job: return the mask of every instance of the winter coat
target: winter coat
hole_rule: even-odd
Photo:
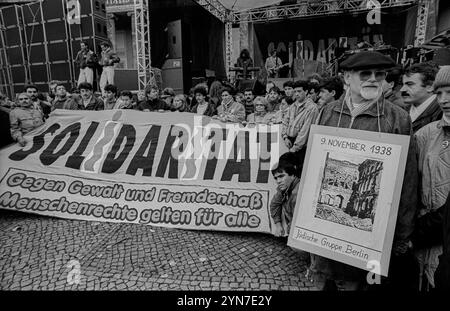
[[[210,102],[209,102],[207,107],[203,115],[206,116],[212,117],[212,116],[216,115],[216,110],[214,108],[212,103]],[[191,112],[194,113],[198,113],[197,110],[199,104],[197,103],[192,107]]]
[[[450,124],[443,119],[429,124],[420,129],[415,135],[417,143],[418,161],[421,180],[421,206],[414,236],[414,245],[417,249],[415,254],[422,272],[427,278],[431,286],[435,287],[434,274],[438,264],[438,256],[442,254],[442,235],[441,233],[443,212],[441,208],[444,204],[450,191]]]
[[[104,104],[102,100],[94,95],[93,94],[87,106],[84,106],[82,98],[81,97],[79,101],[72,101],[68,104],[66,109],[75,110],[96,110],[96,111],[100,110],[104,110]]]
[[[285,113],[284,118],[282,122],[282,130],[281,134],[283,139],[288,138],[295,138],[292,148],[292,152],[298,151],[306,146],[310,128],[317,118],[319,110],[316,104],[310,100],[307,100],[301,103],[295,102],[289,106],[287,113]]]
[[[243,105],[239,103],[232,101],[227,104],[228,105],[220,104],[217,108],[217,115],[219,115],[219,117],[223,117],[227,120],[225,121],[236,122],[240,122],[245,121],[245,109]]]
[[[68,107],[72,106],[73,104],[73,98],[72,100],[71,98],[67,96],[61,99],[57,97],[56,96],[52,103],[52,111],[56,109],[69,109]]]
[[[442,208],[443,210],[443,252],[439,259],[439,264],[434,276],[435,280],[436,289],[441,290],[446,292],[450,292],[450,192],[447,196],[446,202]]]
[[[450,189],[450,124],[443,119],[433,122],[420,129],[415,135],[417,143],[418,163],[419,170],[421,177],[421,201],[427,210],[435,210],[444,204]]]
[[[284,193],[278,190],[275,194],[270,203],[270,213],[274,223],[281,223],[282,227],[285,228],[285,235],[289,234],[290,228],[292,222],[293,214],[295,209],[297,196],[300,182],[300,178],[295,177],[288,189]]]
[[[164,110],[170,110],[170,108],[165,101],[162,100],[158,98],[157,99],[151,100],[143,101],[138,104],[137,109],[142,111],[145,110],[153,111]]]
[[[413,132],[416,133],[419,129],[432,122],[440,120],[442,117],[442,111],[438,103],[436,98],[415,121],[414,119],[413,125]]]
[[[102,66],[113,66],[115,62],[116,63],[120,63],[120,59],[115,52],[114,52],[110,49],[106,50],[108,51],[102,51],[101,53],[101,57],[99,61],[99,64]]]
[[[95,66],[96,61],[97,63],[97,57],[93,51],[89,50],[80,50],[77,54],[76,58],[75,59],[75,63],[82,69],[87,68],[85,67],[94,68]]]
[[[10,113],[10,117],[11,135],[13,139],[17,141],[19,138],[38,127],[44,124],[42,112],[36,109],[32,105],[27,107],[21,107],[19,106],[13,109]]]

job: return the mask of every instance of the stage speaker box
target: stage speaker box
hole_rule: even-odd
[[[31,82],[37,85],[40,91],[48,91],[48,80],[58,80],[66,84],[66,89],[71,89],[78,79],[79,70],[74,63],[74,59],[80,48],[79,44],[81,40],[89,42],[91,49],[98,53],[97,46],[100,42],[108,40],[106,32],[106,21],[105,0],[80,0],[81,15],[79,24],[68,24],[67,0],[43,0],[21,5],[17,5],[6,7],[0,9],[0,25],[4,25],[6,29],[0,29],[4,35],[7,69],[11,71],[12,81],[8,81],[15,91],[23,89],[23,85]],[[11,98],[14,94],[8,94]]]
[[[239,81],[237,85],[237,89],[239,92],[243,92],[247,89],[252,89],[254,95],[257,96],[261,96],[265,95],[265,85],[261,83],[258,79],[244,79]]]
[[[252,89],[253,93],[254,91],[257,80],[255,79],[241,79],[243,80],[239,80],[237,89],[238,89],[239,92],[243,92],[247,89]]]
[[[181,20],[177,20],[167,24],[167,31],[168,49],[169,59],[176,59],[181,58],[183,57],[182,46],[183,42],[182,33],[182,24]]]
[[[183,61],[182,57],[177,59],[167,59],[164,63],[162,67],[162,74],[163,88],[169,87],[173,88],[173,89],[176,94],[180,94],[184,92],[183,73]]]
[[[173,88],[176,93],[183,93],[187,94],[192,85],[191,72],[191,49],[190,42],[189,27],[186,27],[181,20],[178,20],[167,23],[167,37],[168,57],[161,68],[162,80],[162,88],[169,87]]]

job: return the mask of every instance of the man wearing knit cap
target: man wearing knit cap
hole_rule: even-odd
[[[382,83],[386,76],[386,70],[393,67],[395,63],[391,58],[380,53],[371,51],[365,51],[353,55],[341,63],[341,67],[344,71],[344,79],[347,86],[345,95],[339,99],[327,104],[323,109],[318,119],[318,124],[327,126],[404,135],[412,135],[412,129],[410,117],[406,111],[386,100],[383,95]],[[411,270],[415,263],[410,247],[410,237],[412,233],[415,219],[416,209],[418,179],[417,172],[417,162],[415,156],[415,144],[411,139],[406,166],[398,212],[391,257],[388,278],[382,278],[381,282],[383,287],[395,286],[394,288],[403,289],[413,286],[414,280],[411,278],[417,278],[416,272]],[[359,289],[364,288],[368,285],[366,281],[367,271],[362,270],[348,265],[318,256],[312,255],[310,271],[319,288],[324,284],[328,284],[334,287],[333,283],[346,289]]]
[[[422,285],[420,289],[441,288],[450,288],[450,223],[448,207],[444,207],[450,192],[450,71],[450,66],[443,66],[436,76],[433,86],[439,106],[443,113],[442,118],[423,127],[416,134],[419,170],[421,183],[419,204],[420,208],[413,239],[413,243],[420,268]],[[435,280],[435,272],[439,262],[440,267],[437,271]],[[442,234],[442,228],[444,222],[444,240]]]

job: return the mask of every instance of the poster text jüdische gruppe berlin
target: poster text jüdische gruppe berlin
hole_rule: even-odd
[[[185,113],[142,113],[134,111],[118,111],[87,112],[56,110],[44,126],[27,135],[27,145],[23,148],[16,144],[0,150],[0,208],[22,211],[73,219],[136,223],[179,228],[233,231],[271,232],[271,222],[269,214],[269,202],[277,188],[269,172],[281,154],[287,151],[280,139],[280,126],[242,126],[234,124],[226,124],[207,118]]]

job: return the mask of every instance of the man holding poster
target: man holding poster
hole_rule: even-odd
[[[411,120],[407,112],[384,99],[381,85],[386,76],[386,69],[395,66],[394,61],[389,57],[377,52],[368,51],[355,54],[342,62],[341,67],[344,71],[344,76],[347,89],[345,96],[340,99],[325,106],[318,119],[318,124],[326,126],[383,133],[390,133],[410,136],[412,132]],[[416,280],[412,279],[415,274],[412,254],[410,250],[410,237],[413,230],[416,212],[418,178],[417,171],[417,162],[414,156],[415,144],[410,141],[399,205],[393,241],[392,252],[387,280],[382,280],[382,285],[394,285],[398,288],[415,288]],[[346,199],[343,193],[334,203],[338,210],[359,220],[366,219],[365,223],[359,223],[360,229],[369,231],[374,227],[373,200],[366,201],[354,208],[348,203],[355,199],[354,194],[360,192],[358,177],[361,181],[362,166],[370,166],[370,173],[383,170],[383,163],[372,160],[358,161],[355,157],[348,160],[339,158],[331,153],[327,156],[327,165],[340,169],[346,165],[345,179],[327,179],[326,185],[340,186],[350,193]],[[367,272],[349,265],[316,255],[312,255],[311,271],[318,287],[328,284],[332,281],[338,281],[345,289],[356,289],[366,285]],[[362,186],[373,190],[379,185],[379,181],[369,181]],[[348,148],[362,150],[364,145],[352,144]],[[330,200],[324,193],[320,193],[320,200]]]

